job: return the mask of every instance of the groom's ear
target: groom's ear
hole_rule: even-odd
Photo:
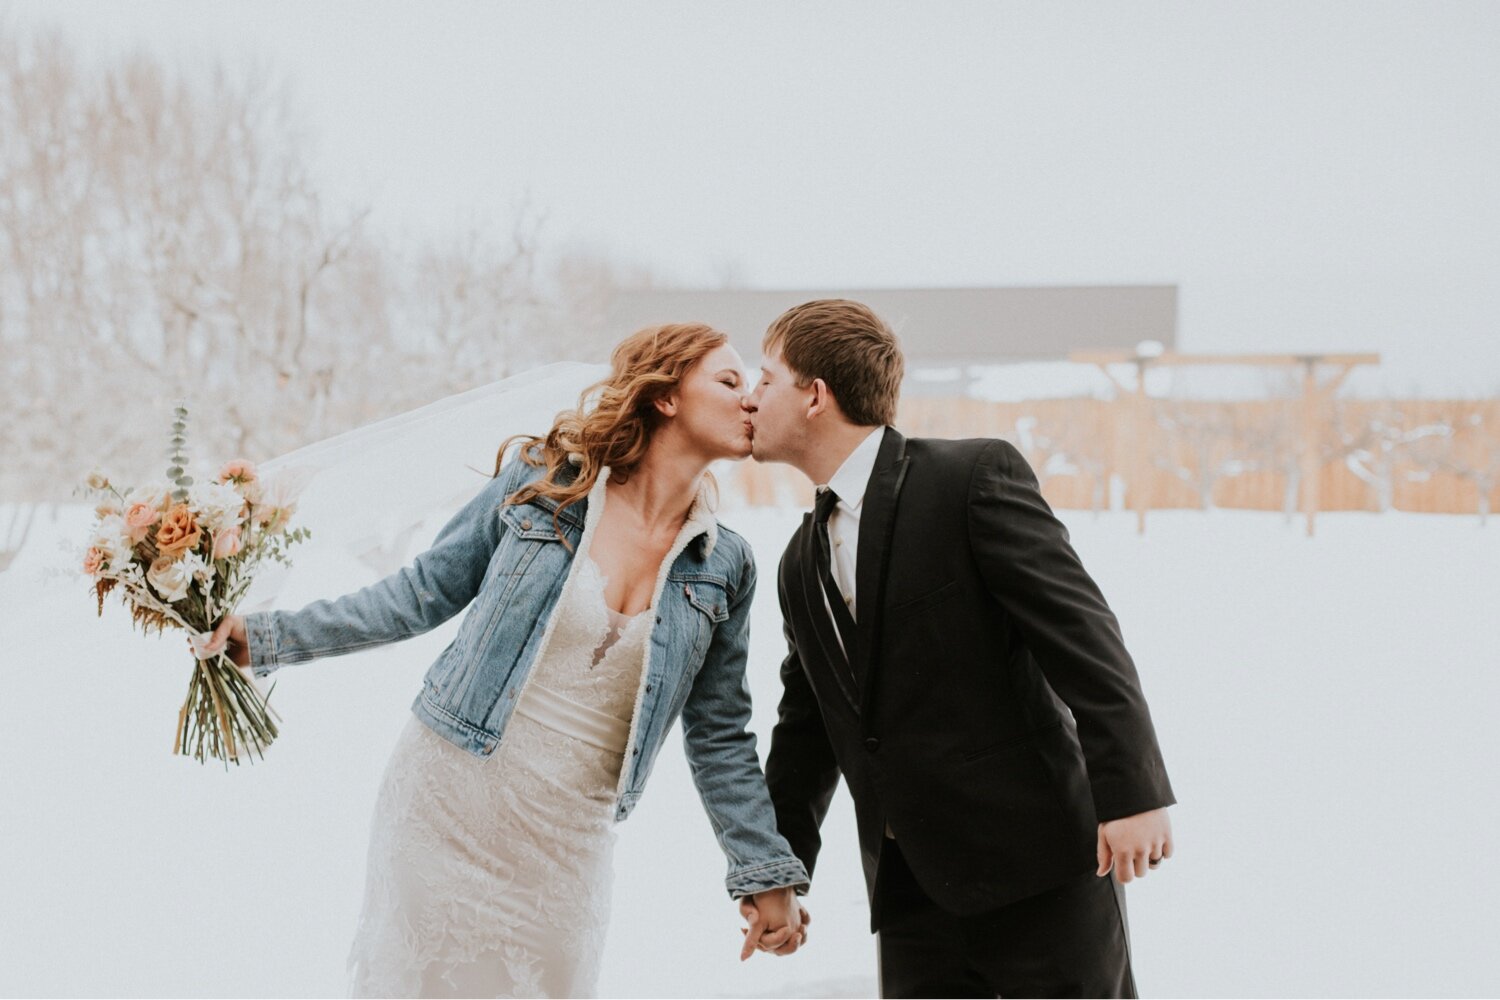
[[[826,382],[820,378],[814,378],[809,386],[812,392],[808,402],[807,416],[811,417],[838,409],[836,400]]]

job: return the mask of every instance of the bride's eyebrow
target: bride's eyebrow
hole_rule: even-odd
[[[720,376],[728,375],[732,377],[738,382],[740,379],[739,373],[731,369],[724,369],[717,374]]]

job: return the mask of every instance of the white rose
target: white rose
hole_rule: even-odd
[[[100,519],[90,544],[99,549],[104,556],[107,566],[112,570],[119,570],[130,562],[133,547],[123,515],[111,514]]]
[[[153,562],[147,573],[147,579],[151,585],[163,599],[170,603],[180,600],[187,596],[192,578],[186,559],[174,560],[169,557],[161,557]]]
[[[211,532],[217,533],[242,523],[241,514],[245,505],[245,497],[232,484],[208,483],[192,487],[189,494],[189,503],[198,514],[199,522]]]

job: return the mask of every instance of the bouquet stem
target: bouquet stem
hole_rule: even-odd
[[[224,653],[199,660],[190,680],[188,693],[180,712],[173,753],[194,756],[201,764],[212,758],[239,765],[241,756],[249,757],[252,752],[263,759],[265,750],[277,737],[276,714],[260,691]]]

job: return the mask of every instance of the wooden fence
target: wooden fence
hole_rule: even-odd
[[[1149,399],[1143,411],[1129,396],[1114,400],[1056,399],[1014,402],[926,398],[910,399],[901,405],[897,426],[910,436],[1004,438],[1017,445],[1035,469],[1048,502],[1058,509],[1137,510],[1143,529],[1146,510],[1227,508],[1301,513],[1311,534],[1316,512],[1393,510],[1485,516],[1500,503],[1500,400],[1335,400],[1310,414],[1301,398],[1227,402]],[[735,471],[736,484],[754,504],[811,503],[811,488],[799,474],[785,466],[746,463]],[[1316,468],[1318,478],[1309,490],[1305,470]]]

